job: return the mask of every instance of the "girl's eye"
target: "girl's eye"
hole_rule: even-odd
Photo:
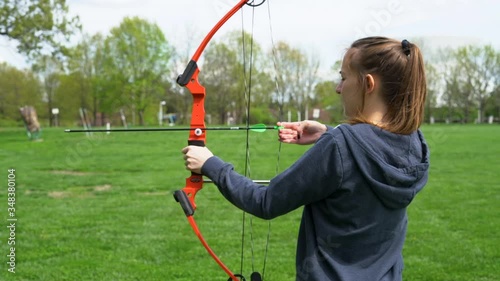
[[[340,77],[341,78],[340,81],[345,81],[345,77],[343,76],[343,72],[341,71],[339,71]]]

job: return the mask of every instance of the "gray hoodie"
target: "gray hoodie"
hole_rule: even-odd
[[[289,212],[304,205],[297,246],[296,265],[296,280],[381,281],[402,280],[403,261],[402,252],[407,226],[406,208],[427,182],[429,163],[429,151],[421,131],[417,131],[409,135],[395,134],[367,124],[348,125],[344,124],[334,128],[330,127],[302,157],[284,172],[272,179],[268,186],[259,185],[233,171],[233,166],[214,156],[207,160],[202,169],[202,173],[212,179],[224,196],[237,207],[260,218],[271,219]]]

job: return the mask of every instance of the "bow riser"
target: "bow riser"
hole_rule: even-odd
[[[185,87],[189,90],[193,97],[193,103],[191,116],[191,120],[190,127],[194,130],[191,130],[189,136],[188,141],[188,145],[205,146],[206,140],[206,131],[202,129],[206,129],[205,120],[205,102],[206,92],[204,87],[199,83],[198,79],[199,69],[197,68],[194,72],[189,83]]]
[[[190,128],[194,129],[191,130],[188,138],[188,145],[201,146],[205,146],[206,142],[206,138],[205,123],[205,108],[204,106],[206,94],[205,88],[200,84],[198,79],[199,69],[196,68],[189,82],[185,87],[189,90],[192,95],[193,99]],[[196,210],[195,197],[198,191],[200,191],[203,187],[203,179],[201,174],[191,173],[190,177],[186,178],[186,185],[182,190],[187,196],[191,205],[192,213]],[[182,208],[187,212],[186,211],[185,207]]]

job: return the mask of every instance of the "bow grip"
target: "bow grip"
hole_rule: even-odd
[[[190,177],[186,179],[186,187],[181,190],[176,190],[173,195],[176,201],[179,202],[186,216],[191,216],[195,213],[196,206],[194,202],[194,198],[197,191],[201,189],[201,186],[203,182],[201,174],[194,173],[192,172]],[[199,146],[204,147],[206,143],[202,140],[188,140],[188,145]]]
[[[193,146],[205,147],[205,141],[203,140],[188,140],[188,145]],[[197,175],[201,175],[193,172],[192,172],[192,176]]]
[[[202,140],[188,140],[188,145],[203,147],[205,147],[205,142]]]

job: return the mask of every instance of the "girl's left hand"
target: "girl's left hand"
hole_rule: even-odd
[[[185,154],[184,157],[186,169],[198,174],[201,174],[201,169],[204,164],[209,158],[213,156],[213,154],[207,147],[193,146],[188,146],[182,149],[182,153]]]

